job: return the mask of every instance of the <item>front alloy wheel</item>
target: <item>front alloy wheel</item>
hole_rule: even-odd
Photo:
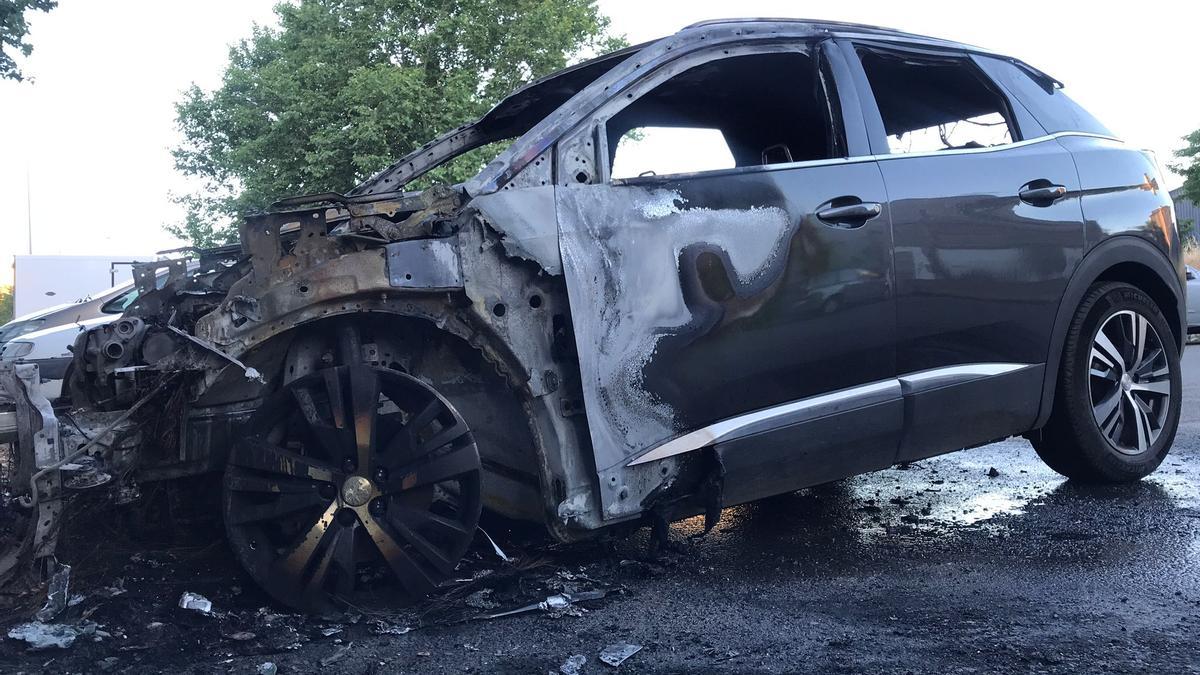
[[[356,364],[326,368],[294,380],[270,396],[245,424],[243,437],[232,448],[225,480],[224,516],[232,549],[252,577],[279,602],[308,612],[403,604],[422,597],[448,578],[471,543],[481,511],[479,453],[467,424],[450,403],[422,381],[395,370]]]

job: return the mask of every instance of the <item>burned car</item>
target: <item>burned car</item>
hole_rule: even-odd
[[[1023,433],[1056,471],[1079,480],[1129,481],[1152,473],[1169,450],[1179,418],[1185,277],[1172,207],[1153,158],[1121,141],[1063,93],[1060,82],[1021,61],[957,43],[866,26],[790,20],[713,21],[566,69],[516,91],[480,119],[425,145],[350,192],[288,198],[241,223],[240,245],[198,252],[194,272],[180,259],[137,269],[140,296],[119,321],[82,335],[75,346],[70,389],[73,425],[59,424],[26,365],[7,365],[5,381],[16,400],[19,505],[30,515],[25,559],[52,551],[58,505],[73,489],[99,489],[128,500],[147,482],[223,471],[222,509],[231,548],[252,577],[282,603],[310,610],[419,598],[449,578],[472,540],[482,508],[544,525],[555,538],[570,542],[629,525],[704,514],[710,527],[725,507]],[[502,140],[509,147],[466,184],[405,191],[415,179],[468,151]],[[155,266],[167,268],[168,282],[154,289]]]

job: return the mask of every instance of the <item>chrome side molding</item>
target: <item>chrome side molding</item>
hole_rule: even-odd
[[[1005,363],[972,363],[920,371],[782,404],[719,421],[704,427],[680,435],[654,446],[625,465],[633,466],[689,452],[721,442],[727,442],[755,434],[830,415],[893,400],[925,391],[978,379],[1004,375],[1028,368],[1038,367],[1037,364]]]

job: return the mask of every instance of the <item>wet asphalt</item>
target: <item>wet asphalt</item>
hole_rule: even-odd
[[[462,574],[484,574],[476,581],[415,611],[388,616],[265,620],[257,607],[268,603],[232,565],[222,543],[193,554],[166,547],[134,557],[118,555],[131,592],[103,600],[88,599],[98,607],[90,616],[117,637],[53,652],[29,653],[9,639],[0,646],[0,670],[8,672],[253,672],[263,662],[275,663],[279,672],[556,673],[573,654],[587,657],[579,673],[793,673],[1200,673],[1200,346],[1186,350],[1183,419],[1173,450],[1157,473],[1133,486],[1077,486],[1047,469],[1025,440],[1014,439],[726,510],[718,527],[703,537],[701,518],[672,525],[672,551],[652,556],[645,530],[603,545],[556,546],[495,521],[488,522],[501,547],[519,559],[516,568],[500,563],[481,545]],[[586,611],[557,618],[541,610],[502,619],[463,621],[481,611],[464,600],[481,591],[474,604],[506,609],[564,590],[607,590],[607,598],[582,604]],[[202,617],[171,606],[183,588],[208,594],[223,617]],[[598,660],[604,646],[623,641],[643,646],[617,669]],[[425,625],[401,635],[378,634],[382,617],[392,627]],[[254,631],[255,638],[235,640],[236,631]],[[116,573],[90,579],[93,588]],[[321,628],[342,629],[326,637]]]

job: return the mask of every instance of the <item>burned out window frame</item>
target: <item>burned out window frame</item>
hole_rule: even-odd
[[[714,176],[776,170],[802,165],[840,160],[848,156],[853,136],[848,127],[844,112],[847,106],[846,96],[841,93],[845,86],[839,86],[838,64],[829,63],[825,45],[833,43],[828,37],[813,36],[763,40],[730,45],[719,45],[682,55],[655,68],[614,94],[581,124],[563,136],[556,150],[556,185],[602,184],[623,185],[645,184],[673,180],[692,175]],[[688,70],[714,61],[752,55],[797,53],[809,56],[818,70],[817,84],[826,103],[823,107],[827,134],[833,131],[835,139],[830,153],[836,156],[829,159],[737,167],[689,173],[664,174],[618,179],[611,178],[610,150],[607,135],[607,124],[610,119],[662,84]],[[836,113],[836,119],[827,119]]]
[[[880,156],[905,154],[892,152],[887,140],[887,134],[880,110],[860,56],[860,52],[872,52],[917,59],[938,60],[960,64],[969,69],[990,92],[995,95],[1001,104],[1000,112],[1010,130],[1010,139],[1008,143],[977,149],[958,149],[953,152],[992,151],[1001,150],[1042,135],[1036,122],[1026,111],[1015,104],[1008,91],[993,80],[975,61],[969,52],[955,48],[941,48],[930,46],[916,46],[879,40],[838,39],[838,47],[848,64],[852,81],[861,104],[861,109],[869,138],[870,154]]]

